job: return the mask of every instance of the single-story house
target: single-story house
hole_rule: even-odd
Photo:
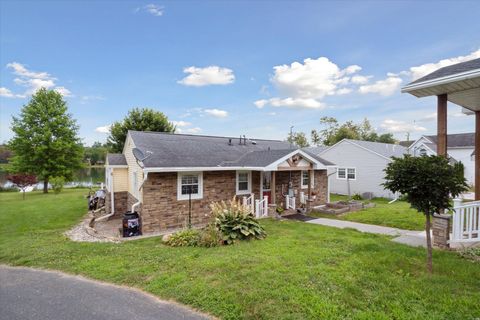
[[[238,196],[255,210],[266,208],[268,204],[294,208],[302,202],[310,207],[326,203],[328,190],[327,168],[333,164],[310,152],[294,148],[289,143],[282,141],[210,136],[149,132],[129,131],[122,154],[108,154],[106,161],[107,213],[120,216],[133,207],[141,216],[144,232],[162,231],[185,226],[190,210],[193,225],[201,225],[210,222],[210,204],[215,201],[228,200]],[[252,206],[256,202],[263,202],[258,206]]]
[[[452,161],[458,162],[462,162],[465,168],[465,177],[469,184],[473,185],[475,178],[474,174],[475,163],[474,159],[475,141],[475,133],[462,133],[460,134],[451,134],[447,135],[447,154]],[[437,155],[437,135],[424,135],[412,143],[408,148],[409,154],[416,156],[427,155]]]
[[[401,157],[407,153],[407,148],[397,144],[392,144],[346,139],[344,139],[332,146],[328,147],[308,148],[312,153],[316,150],[316,155],[330,162],[335,163],[336,167],[329,170],[329,182],[330,192],[338,194],[349,195],[369,193],[372,197],[379,197],[394,198],[395,195],[383,187],[385,173],[384,170],[388,164],[392,161],[392,157]]]

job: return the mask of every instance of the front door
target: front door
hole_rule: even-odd
[[[270,171],[265,171],[267,172],[262,172],[262,196],[268,196],[268,203],[271,204],[271,198],[272,200],[271,193],[271,177],[272,175]]]

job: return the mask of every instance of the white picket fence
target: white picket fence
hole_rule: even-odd
[[[296,200],[294,196],[292,197],[291,197],[287,195],[285,198],[285,207],[288,211],[288,209],[292,209],[295,210],[296,208]]]
[[[245,196],[243,198],[243,206],[244,206],[248,209],[250,213],[254,214],[255,210],[255,203],[254,194],[251,194],[249,197]]]
[[[260,218],[267,217],[268,215],[268,196],[264,196],[263,199],[264,200],[255,200],[255,214],[256,218]]]
[[[460,203],[456,201],[453,209],[452,226],[451,242],[480,242],[480,201],[465,203]]]

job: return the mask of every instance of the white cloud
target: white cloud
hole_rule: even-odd
[[[60,87],[56,87],[54,90],[61,94],[62,96],[67,97],[71,97],[73,96],[70,90],[62,86],[58,86]]]
[[[25,87],[27,89],[23,95],[15,95],[18,97],[24,97],[28,95],[32,95],[41,88],[54,89],[65,97],[69,97],[73,96],[70,90],[62,86],[57,86],[56,83],[57,79],[53,77],[47,72],[37,72],[29,70],[26,66],[17,62],[13,62],[6,65],[7,68],[12,70],[12,73],[17,76],[19,76],[12,81],[17,85]]]
[[[184,69],[183,72],[188,74],[190,74],[177,83],[189,86],[196,86],[221,85],[226,85],[234,82],[235,78],[232,70],[227,68],[223,68],[218,66],[210,66],[202,68],[192,66]]]
[[[201,132],[202,130],[202,129],[198,127],[193,127],[195,128],[190,128],[185,130],[186,133],[192,133],[192,134]]]
[[[424,116],[417,120],[420,122],[426,122],[435,121],[437,118],[437,113],[432,113],[428,114]]]
[[[306,58],[303,63],[295,62],[289,65],[282,65],[273,67],[275,72],[271,80],[282,93],[295,98],[309,98],[320,99],[328,95],[335,95],[341,87],[346,85],[351,81],[349,76],[361,70],[361,67],[354,65],[349,66],[344,69],[340,69],[337,65],[324,56],[317,59]]]
[[[51,78],[50,74],[46,72],[36,72],[28,70],[24,65],[17,62],[7,63],[7,68],[9,68],[13,69],[13,73],[20,76],[28,78],[47,79]]]
[[[23,98],[26,96],[18,94],[14,94],[12,91],[7,88],[3,87],[0,87],[0,95],[1,97],[12,98]]]
[[[262,108],[268,105],[275,107],[301,108],[310,109],[322,109],[326,107],[323,103],[311,98],[295,98],[289,97],[284,99],[278,98],[274,98],[258,100],[254,102],[255,106],[258,108]]]
[[[211,116],[219,118],[224,118],[228,117],[228,112],[224,110],[216,109],[207,109],[203,110],[203,112]]]
[[[369,79],[373,76],[368,76],[356,75],[352,77],[351,76],[351,81],[353,84],[357,84],[360,85],[365,84],[369,82]]]
[[[433,63],[429,63],[418,66],[412,67],[409,70],[412,80],[415,80],[424,76],[440,68],[474,59],[480,58],[480,49],[477,50],[467,55],[454,57],[453,58],[443,59],[437,62]]]
[[[110,131],[111,125],[107,125],[105,126],[97,127],[95,130],[96,132],[101,133],[106,133],[106,134],[110,133]]]
[[[164,12],[164,8],[165,7],[154,4],[147,4],[144,8],[147,12],[155,16],[162,16]]]
[[[414,123],[411,124],[404,121],[399,121],[390,119],[386,119],[381,123],[380,127],[384,129],[386,131],[394,133],[413,132],[420,132],[427,131],[426,127],[419,126]]]
[[[383,96],[388,96],[393,94],[397,92],[402,82],[401,78],[397,76],[390,75],[385,79],[376,81],[375,83],[368,85],[364,85],[360,86],[358,91],[362,94],[374,93],[379,94]]]
[[[178,127],[186,127],[191,125],[191,123],[190,122],[179,120],[181,121],[171,121],[171,123]]]

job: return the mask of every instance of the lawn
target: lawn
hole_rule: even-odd
[[[337,219],[391,227],[410,230],[424,230],[425,219],[424,215],[419,213],[410,207],[409,203],[402,201],[397,201],[391,204],[387,203],[391,200],[381,198],[376,198],[370,201],[371,202],[375,203],[375,207],[362,210],[361,211],[351,212],[340,215],[325,214],[317,212],[312,212],[310,215],[314,217],[319,217]],[[348,196],[336,195],[331,194],[331,201],[347,200]]]
[[[115,283],[137,287],[166,299],[172,299],[225,319],[474,319],[480,317],[480,264],[465,260],[453,252],[434,251],[434,274],[430,276],[425,271],[425,253],[423,249],[410,247],[391,242],[388,237],[291,221],[262,220],[269,236],[264,240],[214,248],[174,248],[163,246],[157,237],[118,244],[104,243],[73,243],[61,234],[81,219],[86,207],[85,190],[65,190],[61,195],[29,193],[25,202],[18,193],[0,193],[0,263],[54,269]]]

